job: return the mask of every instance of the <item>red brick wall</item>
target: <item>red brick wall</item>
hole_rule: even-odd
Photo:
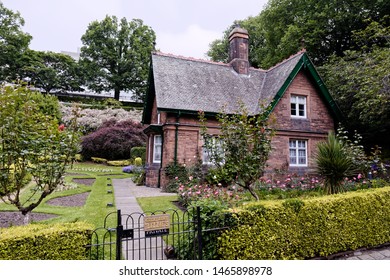
[[[316,149],[316,144],[326,138],[328,132],[334,130],[334,121],[325,103],[321,98],[313,84],[308,78],[302,70],[292,82],[281,99],[275,107],[273,113],[275,116],[277,130],[272,142],[272,152],[268,162],[269,167],[267,171],[272,171],[275,169],[282,169],[288,167],[289,157],[289,139],[301,139],[308,140],[308,167],[299,169],[294,167],[289,167],[289,171],[314,172],[315,170],[314,156]],[[307,118],[303,119],[291,117],[290,102],[290,98],[292,94],[306,96],[306,102]]]

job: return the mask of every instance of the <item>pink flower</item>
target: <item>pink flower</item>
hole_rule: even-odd
[[[363,178],[361,177],[363,176],[359,173],[357,177],[359,179]]]
[[[175,177],[175,180],[178,180],[178,177]]]
[[[193,180],[193,176],[190,176],[189,179],[190,181]]]

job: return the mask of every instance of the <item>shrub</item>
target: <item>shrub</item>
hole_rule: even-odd
[[[97,130],[100,127],[107,121],[112,121],[119,122],[125,120],[132,120],[136,122],[140,121],[140,114],[138,110],[129,111],[119,108],[113,108],[97,109],[85,108],[80,110],[80,116],[78,120],[78,124],[80,128],[84,135],[86,135]],[[71,107],[61,103],[60,107],[62,115],[62,122],[66,125],[70,123]]]
[[[103,101],[103,105],[106,107],[113,108],[121,108],[122,104],[120,101],[113,98],[108,98]]]
[[[96,157],[91,157],[91,160],[96,163],[103,164],[105,164],[107,161],[107,159]]]
[[[178,188],[182,185],[191,186],[198,184],[200,184],[203,180],[202,162],[199,158],[195,163],[189,165],[176,163],[172,162],[165,167],[164,172],[168,179],[167,187],[166,187],[165,191],[170,192],[178,192]],[[191,178],[191,180],[188,179]]]
[[[6,228],[0,229],[0,260],[82,260],[87,258],[86,247],[90,242],[90,237],[93,226],[84,223],[79,222],[72,223],[45,225],[32,224],[25,226]]]
[[[357,170],[351,157],[347,153],[348,149],[347,149],[345,144],[336,138],[336,137],[333,133],[329,133],[328,138],[326,142],[322,142],[317,145],[318,151],[316,158],[317,167],[318,173],[324,177],[324,187],[328,194],[333,194],[341,192],[343,189],[343,182],[344,178],[354,175]]]
[[[80,162],[84,161],[83,160],[83,158],[81,154],[76,154],[75,157],[75,161]]]
[[[241,200],[241,195],[244,189],[234,186],[227,188],[220,186],[196,185],[186,184],[188,185],[180,185],[178,192],[178,199],[181,204],[186,207],[195,203],[200,200],[209,199],[215,201],[219,201],[225,205],[232,206],[236,204]]]
[[[390,242],[390,187],[378,189],[372,189],[302,200],[297,199],[282,201],[273,201],[250,203],[230,211],[239,225],[225,232],[219,239],[219,252],[223,259],[252,259],[256,260],[263,259],[302,259],[328,256],[335,253],[351,250],[355,250],[362,247],[371,247]]]
[[[197,221],[197,206],[200,210],[200,218],[203,230],[202,235],[202,259],[207,260],[220,259],[218,252],[218,238],[220,235],[221,231],[209,230],[226,226],[232,226],[231,220],[227,218],[231,216],[226,210],[228,209],[228,205],[222,201],[209,198],[208,199],[204,198],[194,202],[188,210],[189,219],[193,221]],[[196,223],[191,223],[187,234],[182,234],[175,239],[175,245],[178,249],[178,259],[194,259],[198,258],[197,254],[199,249],[198,245],[197,234],[193,234],[191,231],[196,232]]]
[[[132,147],[145,145],[146,140],[146,136],[143,132],[143,128],[141,124],[130,120],[118,122],[113,120],[106,122],[96,131],[82,138],[81,144],[82,148],[81,153],[85,159],[89,159],[92,157],[98,157],[105,158],[109,160],[118,160],[128,158],[130,157],[130,151]]]
[[[138,166],[142,166],[142,159],[139,157],[138,157],[134,159],[134,165]]]
[[[126,166],[130,164],[130,160],[118,160],[116,161],[107,161],[107,165],[112,166]]]
[[[138,157],[142,159],[142,162],[146,162],[146,147],[132,147],[130,151],[130,158],[133,159],[137,158]]]

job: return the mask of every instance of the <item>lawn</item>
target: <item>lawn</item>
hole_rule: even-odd
[[[57,190],[47,197],[37,208],[32,211],[35,213],[44,213],[57,215],[57,217],[52,219],[38,222],[47,224],[84,221],[98,227],[102,226],[104,219],[107,214],[116,210],[114,207],[108,207],[107,204],[114,202],[113,188],[110,186],[112,178],[126,178],[130,175],[122,172],[122,167],[104,166],[106,165],[87,163],[77,163],[68,169],[64,180],[67,182],[66,187]],[[77,207],[55,206],[47,204],[47,201],[54,198],[79,194],[89,192],[88,198],[83,206]],[[31,196],[34,185],[30,184],[27,188],[23,190],[22,201]],[[0,203],[0,211],[17,211],[16,207],[12,205],[8,205],[4,203]],[[78,183],[74,183],[73,179],[82,179],[96,179],[92,185],[87,185]],[[108,193],[109,189],[113,192]]]

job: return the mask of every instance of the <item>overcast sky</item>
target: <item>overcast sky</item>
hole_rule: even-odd
[[[259,14],[268,0],[1,0],[6,8],[20,12],[25,21],[24,31],[29,33],[33,38],[29,48],[36,50],[61,52],[62,51],[70,51],[74,52],[81,47],[81,37],[85,32],[89,23],[95,20],[101,21],[107,15],[115,15],[119,18],[126,17],[129,21],[135,18],[141,19],[156,32],[157,40],[157,48],[163,52],[198,58],[204,58],[210,44],[213,40],[222,38],[224,31],[237,19],[242,19]]]

